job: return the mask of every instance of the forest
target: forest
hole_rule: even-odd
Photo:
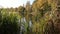
[[[60,0],[34,0],[34,1],[31,6],[30,1],[27,1],[26,5],[23,4],[23,6],[21,6],[14,8],[13,7],[9,8],[0,8],[0,34],[60,34]]]

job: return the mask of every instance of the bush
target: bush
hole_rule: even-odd
[[[2,22],[0,24],[1,24],[0,27],[0,34],[19,34],[19,29],[20,31],[19,26],[18,24],[19,22],[18,23],[19,19],[20,16],[16,13],[12,12],[8,13],[6,12],[2,12]]]

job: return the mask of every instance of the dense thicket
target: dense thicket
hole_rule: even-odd
[[[60,24],[60,21],[59,23],[60,19],[60,8],[59,4],[60,6],[59,2],[60,2],[59,0],[52,0],[54,1],[50,0],[34,0],[34,3],[33,1],[32,6],[29,1],[26,3],[26,6],[22,5],[24,6],[20,6],[16,8],[11,7],[13,8],[1,8],[0,11],[0,34],[60,34],[60,26],[59,28]]]
[[[18,30],[20,30],[19,27],[20,24],[18,24],[19,22],[20,17],[18,13],[8,12],[6,12],[0,11],[0,15],[1,13],[0,17],[1,15],[0,20],[1,18],[0,23],[0,34],[19,34],[20,31]]]

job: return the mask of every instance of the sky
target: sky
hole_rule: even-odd
[[[34,0],[0,0],[0,7],[8,8],[7,7],[9,8],[12,7],[14,8],[19,6],[23,6],[21,5],[26,4],[27,1],[30,1],[31,5],[32,4]]]

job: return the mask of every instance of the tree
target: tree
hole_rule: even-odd
[[[25,7],[21,6],[19,8],[18,6],[18,11],[23,18],[25,15]]]
[[[25,17],[28,24],[27,30],[27,34],[30,34],[31,30],[30,24],[31,18],[32,17],[31,14],[32,10],[31,9],[30,1],[27,1],[25,9],[26,9],[26,13]]]

